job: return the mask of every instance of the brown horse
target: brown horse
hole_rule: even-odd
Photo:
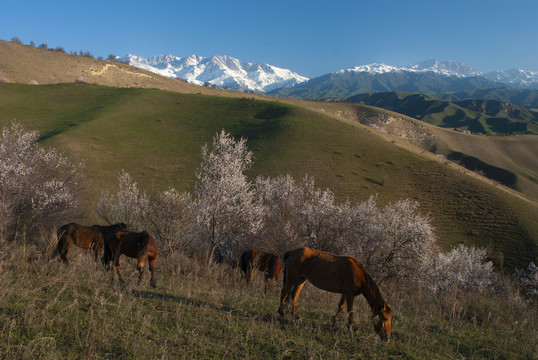
[[[257,250],[249,250],[251,251],[246,251],[241,255],[240,264],[241,269],[246,279],[247,283],[251,283],[255,269],[265,273],[265,292],[267,293],[270,289],[270,281],[273,280],[277,281],[282,268],[280,260],[276,255]]]
[[[142,277],[145,264],[147,261],[151,273],[150,286],[156,287],[154,276],[154,267],[155,261],[158,255],[158,249],[155,241],[151,235],[145,231],[139,233],[120,230],[105,238],[105,253],[104,260],[107,265],[111,261],[113,261],[112,276],[114,280],[114,267],[116,268],[120,282],[124,283],[120,273],[119,259],[122,254],[129,257],[138,259],[137,268],[139,272],[138,283],[140,284]]]
[[[93,249],[95,256],[95,261],[97,261],[99,254],[103,252],[104,246],[104,239],[109,234],[121,229],[127,229],[126,225],[122,223],[106,226],[95,225],[91,226],[85,226],[74,223],[70,223],[62,226],[57,230],[57,236],[58,240],[57,245],[57,252],[61,259],[66,263],[68,263],[67,254],[73,244],[86,249],[90,248]]]
[[[363,293],[373,312],[372,320],[374,328],[382,340],[389,340],[391,333],[391,310],[390,305],[386,304],[381,295],[380,290],[361,264],[354,258],[350,256],[339,256],[308,248],[300,248],[287,252],[284,256],[285,263],[284,276],[284,283],[281,294],[280,305],[278,311],[283,316],[286,303],[289,299],[290,293],[292,300],[292,315],[296,317],[296,302],[302,288],[307,280],[317,287],[327,291],[342,294],[337,311],[333,319],[333,325],[347,302],[348,318],[348,324],[352,329],[356,329],[353,319],[353,302],[355,296]]]

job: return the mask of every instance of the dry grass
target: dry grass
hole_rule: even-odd
[[[320,291],[307,284],[299,299],[299,322],[277,316],[279,286],[264,296],[262,278],[258,275],[250,288],[244,284],[237,270],[219,266],[204,268],[192,260],[177,254],[158,259],[158,289],[150,289],[147,273],[141,286],[137,286],[134,260],[125,260],[122,269],[126,282],[123,287],[116,281],[112,286],[110,274],[94,263],[87,251],[77,249],[70,253],[71,265],[47,260],[46,248],[50,242],[45,238],[38,246],[2,244],[0,311],[0,358],[13,359],[69,359],[214,358],[244,359],[265,358],[301,359],[306,358],[333,359],[362,358],[366,359],[401,358],[434,359],[456,358],[479,359],[535,359],[538,336],[536,326],[537,312],[512,296],[457,296],[434,302],[418,292],[396,287],[382,289],[393,308],[393,336],[389,343],[380,342],[369,323],[370,311],[362,297],[356,300],[356,320],[359,330],[350,334],[343,319],[336,327],[329,324],[338,302],[338,295]]]

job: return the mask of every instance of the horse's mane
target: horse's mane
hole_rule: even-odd
[[[385,301],[382,296],[381,292],[377,284],[359,261],[353,257],[350,258],[354,260],[353,261],[357,266],[363,273],[367,283],[364,290],[364,294],[371,307],[374,312],[379,311],[385,303]],[[374,301],[374,298],[370,298],[372,294],[377,300],[375,304],[370,301]],[[367,295],[365,291],[374,292]]]

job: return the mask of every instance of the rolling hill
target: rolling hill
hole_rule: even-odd
[[[415,139],[424,139],[423,130],[415,131],[414,140],[409,137],[415,120],[368,106],[276,99],[193,86],[123,65],[0,42],[0,75],[13,83],[0,83],[0,123],[16,119],[28,128],[40,130],[43,144],[55,146],[71,158],[87,160],[87,221],[96,221],[91,205],[101,189],[114,188],[119,170],[124,169],[134,176],[143,190],[150,192],[171,187],[190,191],[195,180],[194,171],[200,163],[200,147],[223,127],[237,137],[248,137],[248,145],[256,158],[249,176],[289,173],[298,178],[308,174],[314,176],[318,186],[331,188],[340,200],[362,201],[377,193],[380,206],[406,197],[420,202],[422,211],[430,214],[440,244],[445,248],[462,242],[486,247],[491,258],[507,268],[522,267],[538,257],[538,206],[536,201],[489,181],[427,151]],[[438,149],[469,147],[469,136],[423,124]],[[376,129],[364,119],[380,122],[390,117],[401,126],[394,137]],[[494,148],[484,136],[485,140],[478,148]],[[16,62],[16,56],[26,59],[19,68]],[[27,85],[32,79],[47,85]],[[85,76],[86,82],[74,82],[80,76]]]
[[[496,100],[502,102],[507,102],[530,109],[538,110],[538,90],[532,89],[518,89],[502,87],[503,88],[494,88],[478,89],[456,92],[449,92],[436,94],[437,98],[450,101],[458,101],[470,99],[475,99]]]
[[[345,100],[355,103],[361,103],[378,107],[397,112],[438,126],[488,135],[497,134],[538,134],[538,113],[516,105],[495,100],[483,100],[471,99],[452,102],[425,95],[413,93],[384,92],[359,94]]]

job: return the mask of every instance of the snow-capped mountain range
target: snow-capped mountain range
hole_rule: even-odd
[[[399,67],[384,64],[373,63],[375,64],[364,65],[345,70],[340,70],[340,73],[349,72],[354,72],[376,74],[381,74],[395,72],[404,72],[421,73],[432,72],[440,75],[447,76],[465,77],[480,76],[480,72],[468,65],[457,61],[439,61],[431,58],[430,60],[419,62],[411,66]]]
[[[267,64],[245,62],[235,58],[227,56],[202,57],[197,55],[193,55],[182,58],[172,55],[162,55],[145,58],[131,54],[116,59],[125,63],[172,78],[182,78],[190,83],[198,85],[213,85],[224,89],[265,93],[282,88],[291,87],[311,80],[290,70],[280,68]],[[464,63],[452,60],[448,61],[440,61],[433,58],[410,66],[398,67],[379,63],[357,66],[353,68],[338,71],[332,74],[359,73],[366,73],[372,75],[379,75],[398,72],[417,73],[434,73],[442,76],[463,78],[472,77],[482,77],[498,83],[517,88],[533,88],[538,89],[538,72],[516,69],[483,73]]]
[[[126,62],[133,66],[157,73],[172,78],[182,78],[188,82],[197,85],[210,84],[224,89],[245,91],[266,92],[284,87],[289,87],[308,80],[308,79],[289,70],[266,64],[256,64],[245,62],[229,56],[214,56],[210,58],[193,55],[183,58],[172,55],[162,55],[146,58],[130,54],[124,57],[118,58],[117,61]]]
[[[442,76],[469,77],[473,77],[480,76],[492,81],[503,83],[518,88],[525,88],[532,87],[537,88],[538,82],[538,73],[530,71],[518,69],[512,69],[505,71],[497,71],[484,73],[464,63],[453,60],[447,61],[441,61],[434,59],[429,60],[417,63],[411,66],[399,67],[377,63],[359,66],[345,70],[341,70],[337,73],[353,72],[362,73],[368,73],[374,75],[395,72],[423,73],[432,72]]]

